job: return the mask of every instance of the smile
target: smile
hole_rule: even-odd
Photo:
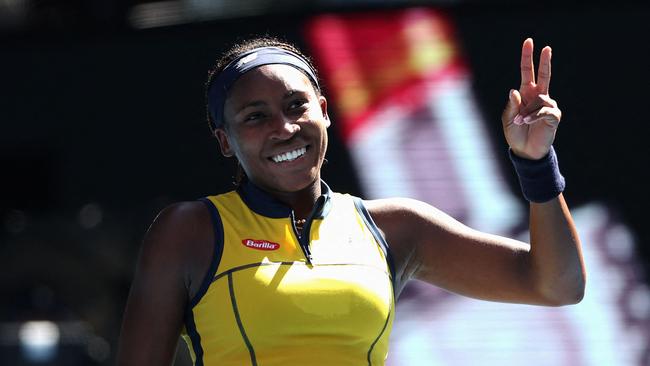
[[[295,150],[280,154],[271,157],[271,161],[272,160],[277,163],[289,161],[292,161],[302,156],[306,153],[306,147],[302,147]]]

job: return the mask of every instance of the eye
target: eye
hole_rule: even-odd
[[[244,122],[255,121],[259,120],[265,117],[264,113],[260,112],[253,112],[248,114],[247,114],[244,119]]]
[[[290,102],[288,108],[289,110],[306,109],[308,104],[308,101],[305,99],[297,99]]]

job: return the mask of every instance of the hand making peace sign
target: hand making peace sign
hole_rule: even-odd
[[[533,58],[533,40],[529,38],[523,42],[521,58],[521,84],[519,90],[510,90],[509,100],[503,113],[502,120],[505,136],[508,143],[513,152],[520,157],[535,160],[544,157],[548,152],[554,140],[556,131],[561,118],[561,113],[556,103],[548,94],[551,75],[551,60],[552,50],[548,45],[541,50],[537,80],[535,76]]]

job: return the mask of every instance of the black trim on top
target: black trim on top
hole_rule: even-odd
[[[271,195],[265,191],[264,191],[248,180],[244,180],[246,181],[238,187],[237,191],[244,203],[252,210],[258,214],[272,218],[282,218],[291,216],[292,209],[276,199]]]
[[[369,348],[367,355],[368,366],[372,366],[371,354],[376,344],[385,332],[391,316],[393,305],[396,300],[399,289],[397,281],[398,281],[395,271],[393,259],[388,245],[368,211],[360,198],[356,197],[353,197],[355,206],[359,213],[377,241],[386,258],[391,274],[391,279],[393,287],[393,304],[390,305],[386,320],[379,334]]]
[[[185,327],[192,344],[195,356],[195,362],[194,366],[203,366],[203,351],[201,343],[201,338],[196,327],[193,316],[193,308],[201,299],[204,296],[212,282],[215,275],[222,256],[224,245],[224,241],[223,226],[218,211],[212,202],[206,198],[199,199],[205,204],[211,216],[211,220],[214,232],[214,248],[213,259],[198,291],[190,301],[187,307],[185,317]]]
[[[212,281],[214,282],[223,277],[237,271],[246,269],[251,268],[264,266],[271,265],[291,265],[297,262],[255,262],[257,263],[252,263],[235,267],[232,268],[215,276]]]
[[[313,219],[323,219],[328,215],[331,210],[332,204],[332,192],[329,186],[325,182],[321,180],[321,194],[320,199],[322,199],[322,203],[318,205],[318,209],[314,213]]]
[[[220,273],[214,277],[213,282],[215,282],[223,277],[231,274],[238,271],[256,267],[260,267],[272,265],[301,265],[310,266],[307,263],[298,261],[285,261],[283,262],[259,262],[251,263],[234,267],[226,271]],[[349,265],[364,266],[364,264],[354,263],[318,263],[318,266],[340,266]],[[365,265],[371,268],[378,268],[373,266]],[[387,274],[385,271],[381,271]]]
[[[274,198],[271,194],[263,190],[248,180],[246,180],[237,190],[244,203],[253,211],[261,215],[272,218],[286,218],[290,217],[292,213],[292,209],[288,206]],[[325,182],[321,180],[321,195],[317,201],[313,211],[314,218],[322,218],[326,216],[330,209],[331,203],[331,191],[329,187]]]
[[[190,338],[193,350],[195,355],[195,359],[194,366],[203,366],[203,351],[201,343],[201,339],[196,327],[193,316],[192,308],[188,307],[186,310],[185,319],[185,325],[187,333]]]
[[[247,336],[242,323],[238,309],[235,297],[234,290],[233,278],[232,273],[228,273],[228,282],[230,295],[232,306],[236,321],[243,339],[249,352],[252,366],[257,366],[257,363],[255,353],[251,343]]]
[[[377,337],[371,345],[367,354],[367,356],[368,366],[372,366],[371,356],[372,352],[373,351],[376,344],[384,333],[386,329],[389,322],[392,310],[392,304],[389,309],[388,315],[381,331]]]
[[[356,208],[361,215],[364,221],[377,241],[386,258],[390,270],[393,287],[394,297],[394,301],[397,301],[397,296],[399,293],[400,285],[398,276],[396,274],[394,263],[389,246],[379,229],[373,220],[361,199],[357,197],[353,197],[354,203]]]
[[[200,200],[206,205],[210,213],[214,231],[214,251],[212,260],[208,271],[206,274],[198,291],[190,302],[190,308],[193,308],[201,299],[204,296],[213,280],[213,278],[216,272],[222,256],[224,248],[224,231],[222,222],[218,211],[214,204],[207,198],[201,198]]]

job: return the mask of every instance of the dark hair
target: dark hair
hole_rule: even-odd
[[[222,54],[213,67],[208,73],[208,77],[205,86],[205,106],[208,125],[212,134],[214,135],[215,129],[209,109],[209,102],[208,91],[213,81],[220,72],[232,61],[242,54],[257,48],[266,47],[278,47],[292,52],[302,57],[316,73],[316,77],[318,78],[317,72],[310,58],[302,53],[297,47],[290,43],[268,36],[262,36],[249,39],[233,45],[232,47]],[[320,95],[320,88],[312,82],[315,92]],[[223,125],[227,128],[227,123]]]

